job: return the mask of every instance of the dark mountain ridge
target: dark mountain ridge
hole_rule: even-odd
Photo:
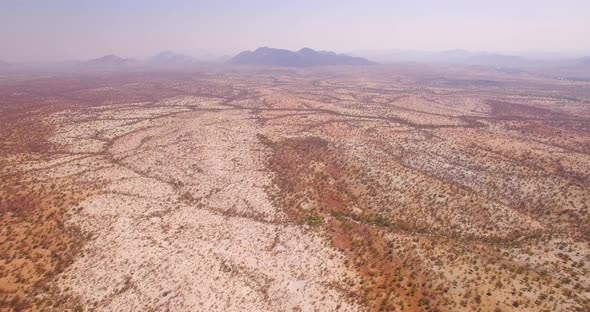
[[[320,66],[339,65],[369,65],[374,63],[360,57],[355,57],[342,54],[338,54],[330,51],[318,51],[308,48],[303,48],[295,52],[284,49],[278,49],[266,47],[262,47],[252,51],[243,51],[228,61],[230,64],[251,65],[262,65],[275,66],[298,67]]]

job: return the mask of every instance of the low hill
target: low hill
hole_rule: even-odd
[[[82,63],[81,62],[81,66],[91,68],[117,68],[134,64],[135,62],[134,60],[120,57],[116,55],[107,55],[102,57],[94,59],[89,60]]]

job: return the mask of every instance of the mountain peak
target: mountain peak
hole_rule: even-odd
[[[316,51],[310,48],[305,47],[301,49],[296,53],[317,53]]]

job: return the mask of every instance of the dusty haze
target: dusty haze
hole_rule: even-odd
[[[0,36],[2,44],[0,59],[11,62],[85,59],[113,53],[129,57],[144,57],[160,51],[170,49],[197,56],[210,57],[235,53],[260,46],[268,46],[296,49],[306,46],[340,52],[356,50],[389,50],[393,49],[424,50],[460,49],[510,52],[521,51],[551,51],[584,53],[590,50],[590,37],[586,35],[590,26],[590,3],[586,1],[508,1],[504,0],[491,2],[421,0],[410,3],[403,1],[299,1],[292,3],[269,1],[216,1],[212,3],[200,1],[96,1],[3,1],[0,5]]]

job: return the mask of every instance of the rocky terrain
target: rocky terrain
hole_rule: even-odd
[[[183,72],[125,72],[43,77],[5,77],[0,80],[0,241],[0,310],[164,311],[590,311],[590,83],[479,68],[398,65],[389,66],[314,68],[222,68]]]

